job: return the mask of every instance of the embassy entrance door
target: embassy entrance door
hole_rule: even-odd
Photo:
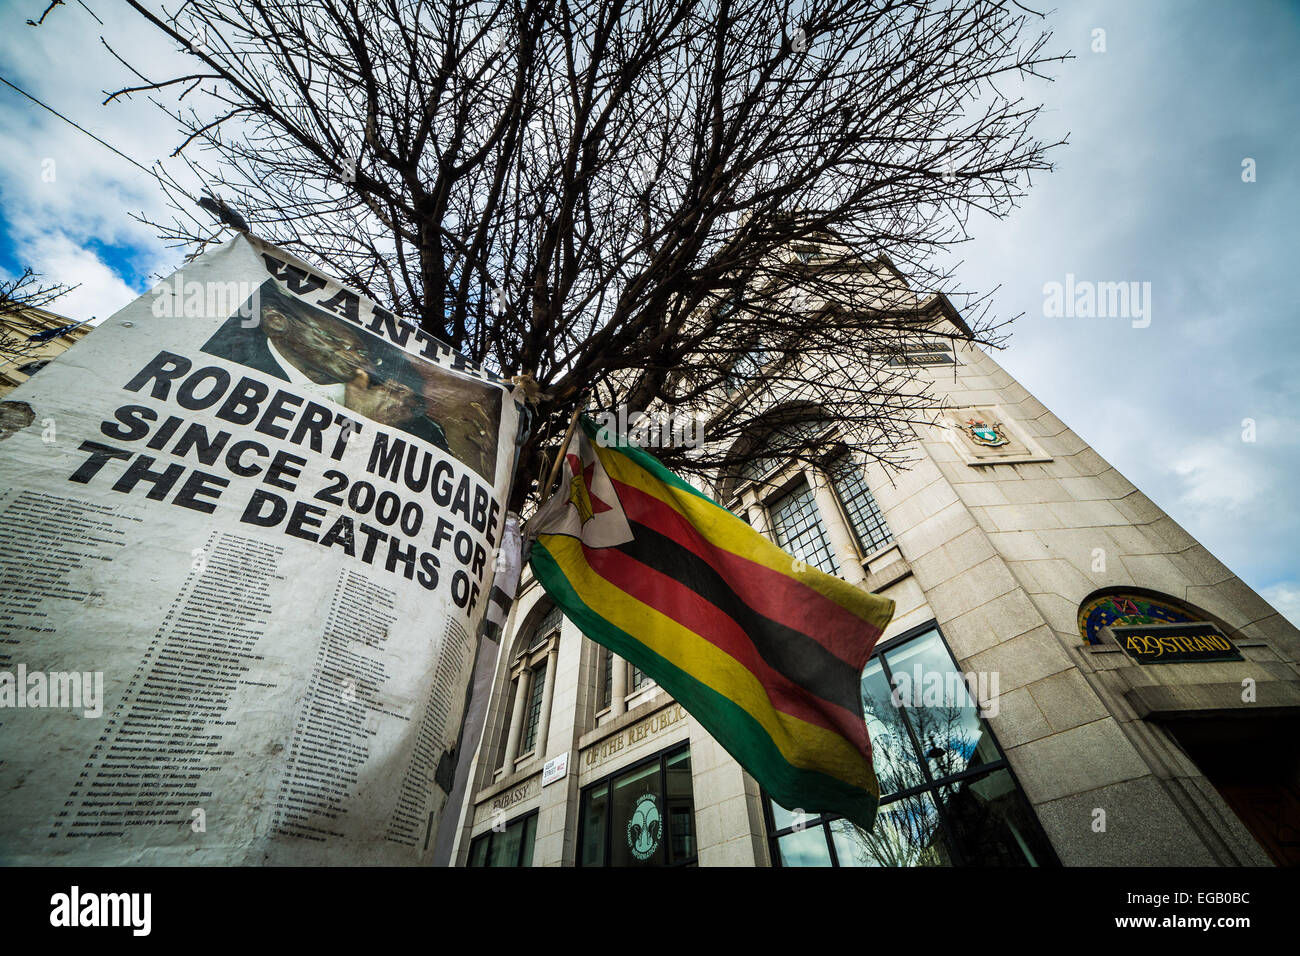
[[[1300,866],[1300,715],[1244,717],[1235,715],[1191,717],[1162,722],[1271,858],[1279,866]]]

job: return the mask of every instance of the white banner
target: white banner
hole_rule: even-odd
[[[101,325],[4,400],[0,448],[0,863],[416,864],[429,861],[447,794],[433,781],[457,736],[504,519],[520,415],[512,387],[283,251],[241,235],[192,263]]]

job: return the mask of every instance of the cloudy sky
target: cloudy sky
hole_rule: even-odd
[[[997,289],[993,305],[1002,316],[1021,314],[1000,363],[1242,578],[1300,624],[1300,512],[1292,490],[1300,479],[1300,389],[1298,312],[1286,292],[1296,274],[1300,92],[1300,5],[1291,2],[1079,1],[1049,14],[1056,49],[1074,52],[1051,84],[1032,87],[1047,106],[1038,134],[1049,141],[1069,134],[1069,144],[1055,153],[1056,171],[1038,178],[1022,208],[1007,221],[975,223],[975,238],[961,249],[959,279],[970,289]],[[50,280],[81,284],[53,308],[74,318],[106,317],[146,290],[151,273],[172,271],[180,257],[128,214],[162,212],[158,187],[146,174],[0,84],[0,274],[31,266]],[[178,144],[171,124],[145,100],[101,106],[105,89],[127,84],[128,77],[100,40],[160,66],[176,55],[107,0],[69,0],[37,30],[22,24],[45,9],[46,0],[0,0],[0,74],[148,166]],[[1045,307],[1044,287],[1073,282],[1149,282],[1148,316],[1061,317]],[[1254,182],[1242,181],[1245,160],[1253,160]]]

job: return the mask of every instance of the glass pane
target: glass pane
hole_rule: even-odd
[[[589,793],[585,806],[582,828],[582,841],[579,851],[579,866],[599,866],[604,865],[605,834],[608,821],[608,785],[602,785]]]
[[[504,833],[494,833],[491,844],[486,865],[492,867],[513,867],[517,865],[521,843],[523,828],[516,823],[507,826]]]
[[[532,864],[538,814],[532,814],[522,822],[521,849],[522,855],[518,866],[531,868]]]
[[[1000,770],[973,781],[964,781],[940,787],[940,797],[964,863],[979,866],[1031,866],[1054,865],[1055,858],[1050,846],[1026,800],[1008,771]]]
[[[839,574],[839,568],[820,513],[817,509],[813,490],[804,483],[772,503],[770,510],[776,543],[793,556],[829,574]]]
[[[850,455],[843,455],[826,469],[864,554],[870,554],[892,541],[893,536],[865,481],[862,466],[854,463]]]
[[[844,866],[882,867],[887,866],[913,867],[930,866],[952,866],[951,858],[940,829],[938,814],[929,793],[895,800],[881,807],[870,833],[843,819],[829,823],[839,865]]]
[[[640,690],[645,686],[649,685],[652,681],[647,674],[638,667],[632,664],[629,692],[634,693]]]
[[[540,718],[546,674],[546,663],[542,662],[531,674],[530,699],[526,716],[526,724],[520,749],[521,753],[526,754],[534,749]]]
[[[490,839],[490,834],[475,839],[471,845],[468,862],[468,866],[473,867],[481,867],[486,865],[488,846]]]
[[[769,803],[772,813],[775,832],[798,825],[809,827],[816,825],[820,820],[820,814],[806,812],[801,816],[797,812],[785,808],[769,798]]]
[[[894,704],[889,686],[878,658],[870,662],[863,671],[862,684],[863,707],[866,717],[874,767],[883,797],[925,783],[918,756],[905,727],[898,707]]]
[[[667,759],[666,763],[667,773],[666,790],[670,801],[676,797],[683,797],[690,798],[692,794],[690,750],[687,749]]]
[[[666,763],[667,771],[666,788],[668,804],[669,842],[669,862],[678,863],[694,858],[697,854],[694,836],[693,795],[690,754],[687,750],[668,759]]]
[[[697,854],[694,837],[693,816],[693,807],[688,802],[685,806],[669,804],[669,814],[670,839],[669,852],[669,863],[681,863],[694,859]]]
[[[729,387],[734,390],[739,388],[760,372],[770,359],[764,348],[760,345],[746,352],[735,362],[728,380]]]
[[[819,825],[780,837],[777,843],[780,861],[783,866],[798,867],[831,866],[831,860],[824,827]]]
[[[933,632],[888,652],[885,656],[892,673],[897,695],[906,709],[931,773],[937,780],[1000,758],[986,726],[979,716],[974,698],[937,632]]]
[[[741,467],[741,478],[745,481],[758,482],[765,478],[781,463],[807,447],[827,426],[827,421],[810,421],[785,426],[774,431],[766,437],[761,454],[754,455]]]
[[[560,628],[563,617],[562,612],[558,606],[551,609],[538,624],[530,638],[529,649],[539,646],[549,637],[551,633]]]
[[[619,866],[663,865],[666,860],[664,841],[664,808],[662,804],[662,781],[658,763],[630,773],[613,783],[610,805],[611,845],[610,865]]]
[[[607,649],[602,649],[602,653],[604,664],[603,691],[601,699],[601,707],[610,706],[612,698],[613,653]]]

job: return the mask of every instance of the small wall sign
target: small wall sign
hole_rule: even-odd
[[[1130,657],[1142,664],[1190,662],[1233,661],[1243,660],[1239,651],[1214,624],[1206,622],[1171,624],[1150,624],[1127,626],[1113,626],[1108,629],[1116,642]]]
[[[542,787],[561,779],[567,774],[567,760],[570,753],[566,752],[547,761],[542,772]]]

